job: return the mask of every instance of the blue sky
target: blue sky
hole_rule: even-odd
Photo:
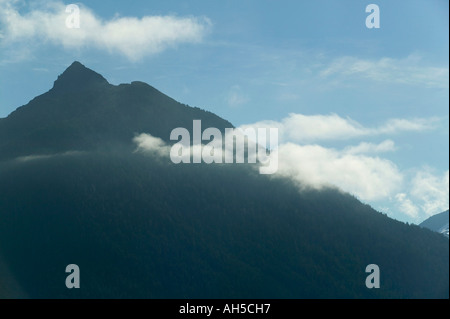
[[[34,97],[50,89],[57,76],[75,60],[100,73],[113,84],[126,83],[136,80],[145,81],[180,102],[209,110],[229,120],[236,126],[265,126],[278,127],[280,131],[280,174],[306,183],[317,188],[330,184],[352,193],[365,202],[399,220],[417,223],[448,208],[449,116],[449,41],[448,0],[404,1],[248,1],[88,1],[75,3],[80,7],[80,29],[70,29],[65,26],[67,1],[22,1],[0,0],[0,117],[4,117]],[[380,9],[380,29],[366,28],[366,5],[376,3]]]

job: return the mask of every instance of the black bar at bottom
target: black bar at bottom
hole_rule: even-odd
[[[86,315],[86,311],[97,310],[114,313],[118,311],[128,310],[133,313],[137,311],[146,313],[148,318],[239,318],[243,317],[264,318],[295,318],[308,317],[308,313],[321,317],[326,313],[335,316],[340,313],[351,316],[377,315],[384,316],[397,306],[403,314],[411,312],[422,311],[432,306],[433,311],[448,310],[449,300],[315,300],[300,300],[258,299],[254,300],[246,299],[234,300],[201,299],[185,300],[35,300],[0,300],[0,307],[4,309],[11,305],[17,315],[23,310],[37,309],[41,308],[45,310],[58,309],[65,309],[71,314],[79,313]]]

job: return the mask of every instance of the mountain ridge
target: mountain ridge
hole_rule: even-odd
[[[53,88],[33,99],[27,104],[18,108],[0,122],[0,159],[6,159],[6,154],[12,154],[12,157],[26,156],[32,154],[48,154],[52,149],[58,152],[87,150],[91,150],[119,144],[127,148],[135,135],[146,132],[167,142],[172,143],[169,138],[172,128],[183,127],[192,132],[192,120],[197,119],[201,120],[209,127],[216,127],[222,130],[233,127],[231,123],[210,112],[188,106],[178,102],[144,82],[134,81],[130,84],[111,85],[99,74],[78,62],[73,62],[56,80]],[[27,142],[32,138],[33,144]]]
[[[419,224],[419,226],[430,229],[431,230],[440,233],[444,235],[448,238],[449,236],[449,210],[448,210],[441,213],[436,214],[423,221],[423,222]]]

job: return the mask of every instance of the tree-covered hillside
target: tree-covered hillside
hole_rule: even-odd
[[[85,153],[23,161],[12,161],[1,165],[0,234],[1,251],[20,287],[31,297],[200,298],[377,298],[381,297],[424,298],[448,297],[448,240],[428,230],[394,221],[347,195],[334,190],[300,192],[287,181],[259,175],[248,166],[232,165],[175,165],[143,154]],[[72,263],[80,265],[82,289],[65,288],[65,266]],[[381,289],[367,289],[365,285],[365,266],[374,263],[379,265],[381,273]]]

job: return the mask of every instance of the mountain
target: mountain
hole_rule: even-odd
[[[177,102],[144,82],[136,82],[115,86],[110,84],[99,74],[87,68],[78,62],[74,62],[58,77],[51,90],[35,98],[25,106],[20,107],[4,119],[0,119],[0,161],[30,154],[48,154],[56,152],[107,149],[111,149],[111,145],[127,148],[134,147],[130,142],[136,133],[145,132],[169,142],[170,131],[176,127],[192,128],[192,119],[200,119],[205,127],[215,127],[221,129],[232,127],[231,123],[222,119],[214,114],[197,108],[192,108]]]
[[[448,239],[449,235],[449,210],[446,211],[435,215],[434,215],[430,217],[421,223],[419,226],[424,227],[439,233],[444,234]]]
[[[174,164],[167,158],[151,152],[137,152],[133,139],[136,134],[147,133],[169,142],[170,131],[176,127],[191,128],[193,119],[201,119],[203,127],[216,127],[223,131],[232,124],[209,112],[181,104],[141,81],[113,86],[98,74],[75,61],[55,82],[52,89],[29,102],[0,121],[0,297],[59,298],[430,298],[449,298],[449,241],[439,234],[415,225],[410,225],[391,219],[339,190],[328,188],[319,191],[306,188],[302,190],[287,179],[258,174],[253,164]],[[374,263],[380,268],[381,288],[366,288],[366,267]],[[69,263],[80,267],[80,289],[68,289],[65,284]]]

